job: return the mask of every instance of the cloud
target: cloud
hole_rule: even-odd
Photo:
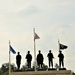
[[[17,13],[16,14],[16,15],[24,17],[24,16],[28,16],[39,12],[38,8],[32,5],[30,5],[26,8],[24,8]]]

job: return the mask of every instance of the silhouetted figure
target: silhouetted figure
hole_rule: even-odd
[[[54,57],[52,53],[51,54],[51,50],[50,50],[47,56],[48,57],[49,65],[49,69],[51,65],[53,69],[53,59]]]
[[[37,63],[40,69],[40,65],[41,67],[42,69],[43,62],[43,58],[44,60],[42,53],[41,55],[41,51],[39,49],[39,54],[37,56]]]
[[[26,56],[28,67],[28,68],[32,68],[31,67],[32,55],[31,56],[30,51],[28,51],[28,54]]]
[[[20,52],[18,52],[18,55],[16,57],[16,63],[19,71],[21,63],[21,58],[22,58],[20,54]]]
[[[59,56],[58,54],[59,60],[59,65],[61,69],[61,63],[64,69],[64,54],[63,56],[62,51],[59,51]]]

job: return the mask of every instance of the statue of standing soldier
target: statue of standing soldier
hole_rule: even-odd
[[[59,51],[58,58],[59,56],[59,65],[61,69],[61,63],[64,69],[64,54],[63,56],[62,51]]]
[[[49,68],[52,66],[53,69],[53,59],[54,57],[52,53],[51,54],[51,50],[49,50],[49,52],[47,56],[48,58],[49,64]]]
[[[20,68],[21,62],[22,57],[21,56],[19,51],[18,54],[16,57],[16,63],[19,71]]]
[[[32,68],[31,67],[32,55],[31,56],[30,51],[28,51],[28,54],[26,56],[28,67],[28,68]]]
[[[37,56],[37,63],[40,69],[41,67],[42,69],[43,62],[43,58],[44,60],[42,53],[41,55],[41,51],[39,49],[39,54]]]

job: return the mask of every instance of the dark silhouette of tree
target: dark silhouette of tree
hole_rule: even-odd
[[[3,74],[7,73],[8,75],[9,67],[9,63],[4,63],[3,65],[2,63],[1,69]],[[11,71],[15,71],[16,69],[15,65],[14,64],[10,64],[11,70]]]
[[[26,71],[28,68],[27,63],[26,61],[25,65],[22,65],[21,69],[22,71]]]
[[[48,70],[48,66],[43,63],[42,68],[46,70],[47,68]]]
[[[0,68],[0,75],[4,74],[3,73],[3,72]]]
[[[35,68],[35,62],[33,62],[32,67],[34,70]],[[36,65],[36,70],[38,67],[38,65]]]
[[[2,64],[1,71],[2,69],[3,73],[7,72],[9,69],[9,63],[6,63]]]
[[[74,71],[73,74],[74,75],[75,75]]]

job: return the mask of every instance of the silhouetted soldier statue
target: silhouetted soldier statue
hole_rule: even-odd
[[[58,54],[59,60],[59,65],[61,69],[61,63],[64,69],[64,54],[63,56],[62,51],[59,51],[59,56]]]
[[[16,57],[16,63],[19,71],[20,68],[21,60],[22,57],[21,56],[19,51],[18,54]]]
[[[40,69],[40,65],[41,67],[42,69],[43,62],[43,58],[44,60],[42,53],[41,55],[41,51],[39,49],[39,54],[37,56],[37,63]]]
[[[31,56],[30,51],[28,51],[28,54],[26,56],[28,67],[28,68],[32,68],[31,67],[32,55]]]
[[[54,57],[52,53],[51,54],[51,50],[49,50],[49,52],[47,56],[48,57],[49,65],[49,69],[51,64],[52,68],[53,68],[53,59]]]

